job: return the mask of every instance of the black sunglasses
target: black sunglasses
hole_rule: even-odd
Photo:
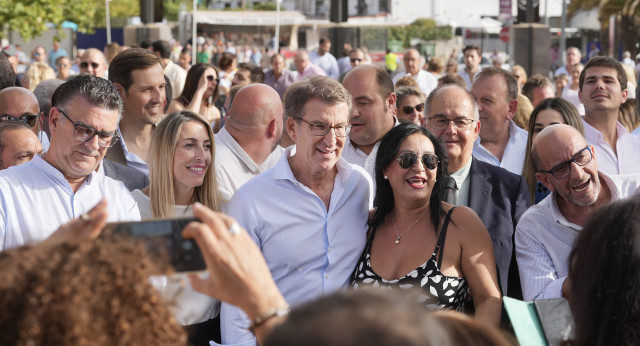
[[[405,169],[411,168],[418,160],[418,155],[413,152],[403,152],[398,158],[397,160],[402,168]],[[434,170],[439,162],[437,155],[429,153],[424,153],[421,158],[423,164],[426,168],[430,170]]]
[[[405,114],[409,114],[413,112],[413,108],[414,109],[418,112],[422,112],[424,109],[424,103],[422,103],[415,106],[416,107],[408,106],[404,106],[402,109]]]
[[[3,114],[4,115],[0,115],[0,121],[21,121],[25,123],[30,127],[31,127],[35,126],[37,121],[38,115],[31,114],[27,114],[20,116],[14,116]]]
[[[85,69],[88,68],[89,64],[88,62],[81,62],[80,65],[80,67]],[[101,65],[95,62],[92,62],[90,63],[93,68],[94,69],[96,69]]]
[[[210,80],[210,82],[215,80],[217,84],[218,83],[219,83],[220,78],[219,80],[219,78],[214,78],[214,76],[210,75],[209,75],[206,77],[209,82]]]
[[[352,58],[349,60],[353,63],[357,62],[361,62],[363,59],[356,58]]]

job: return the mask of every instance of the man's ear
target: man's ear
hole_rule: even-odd
[[[278,128],[276,119],[272,119],[267,126],[267,133],[268,137],[276,137],[278,134]]]
[[[50,132],[53,133],[56,131],[60,121],[60,117],[61,115],[57,107],[52,107],[50,110],[48,119],[49,123]]]
[[[518,107],[518,100],[516,99],[512,99],[508,104],[508,118],[510,121],[514,117]]]
[[[551,192],[555,191],[555,189],[548,178],[548,175],[544,173],[540,172],[537,172],[535,176],[536,176],[536,179],[549,189]]]
[[[126,91],[124,87],[120,84],[118,83],[114,83],[115,87],[117,88],[118,92],[123,100],[124,100],[126,95]]]
[[[397,106],[396,108],[397,95],[394,93],[396,92],[391,92],[388,97],[386,101],[387,101],[387,106],[389,110],[392,110],[392,114],[396,116],[397,116]]]
[[[294,144],[297,140],[297,137],[295,119],[288,117],[287,120],[286,126],[287,134],[288,132],[290,138],[294,141]]]

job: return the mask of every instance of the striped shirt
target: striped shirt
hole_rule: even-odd
[[[528,136],[528,133],[524,130],[520,128],[512,121],[509,122],[509,139],[502,156],[502,160],[500,160],[492,154],[492,153],[482,146],[480,136],[474,143],[473,152],[473,156],[477,159],[505,169],[517,175],[521,175],[523,166]]]
[[[553,192],[539,203],[529,208],[520,219],[515,232],[516,255],[522,287],[523,297],[525,301],[556,298],[562,297],[562,285],[568,274],[569,268],[569,256],[580,233],[582,227],[568,221],[559,209],[556,201],[557,195]],[[611,193],[611,201],[626,198],[634,194],[640,185],[640,175],[608,176],[599,170],[600,183],[608,186]]]

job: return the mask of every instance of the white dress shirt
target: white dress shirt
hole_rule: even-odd
[[[565,86],[562,92],[562,98],[574,105],[577,109],[580,115],[584,115],[585,113],[585,109],[583,104],[580,100],[579,95],[579,89],[574,90],[569,87],[569,85],[568,85],[566,86]]]
[[[219,188],[225,201],[229,201],[237,190],[248,181],[264,171],[274,166],[278,161],[282,155],[284,149],[278,145],[262,164],[258,165],[251,158],[224,127],[215,135],[215,166]]]
[[[46,239],[63,224],[87,212],[104,198],[107,202],[108,222],[140,220],[140,216],[136,203],[122,182],[92,172],[78,190],[74,193],[63,174],[39,156],[36,156],[29,162],[0,171],[0,251],[28,244],[33,244]]]
[[[170,61],[164,69],[164,75],[168,78],[171,83],[172,91],[172,99],[179,97],[183,91],[187,73],[183,68],[176,64]],[[171,102],[168,99],[167,102]]]
[[[586,141],[595,148],[595,156],[600,170],[610,175],[633,174],[640,173],[640,138],[627,133],[626,128],[619,122],[616,123],[617,138],[616,145],[617,156],[614,152],[608,142],[605,141],[603,135],[595,128],[583,120]]]
[[[123,150],[127,166],[134,168],[143,173],[147,176],[149,176],[149,169],[147,163],[143,160],[136,154],[128,151],[126,144],[121,133],[118,125],[117,132],[120,139],[115,145],[121,145]]]
[[[433,91],[437,86],[437,80],[434,75],[428,72],[421,69],[416,76],[412,76],[416,82],[419,88],[425,95],[425,97],[429,95],[431,91]],[[411,76],[411,74],[407,73],[398,73],[393,79],[394,84],[400,79],[406,76]]]
[[[309,53],[309,60],[315,65],[321,68],[326,74],[328,76],[336,80],[340,77],[340,73],[337,61],[335,57],[331,54],[327,52],[324,55],[320,56],[316,50]]]
[[[501,167],[515,174],[520,175],[522,174],[522,170],[528,136],[528,132],[520,128],[512,121],[509,122],[509,139],[502,156],[502,160],[500,160],[485,148],[482,146],[480,137],[474,142],[473,155],[476,159]]]
[[[237,191],[228,206],[228,214],[236,219],[247,231],[260,248],[278,288],[290,305],[294,306],[333,292],[347,286],[358,259],[363,250],[366,240],[368,212],[371,207],[371,179],[362,168],[348,163],[341,158],[336,165],[338,172],[335,179],[328,210],[323,201],[309,188],[298,182],[291,170],[287,159],[295,153],[295,145],[287,148],[276,165],[245,184]],[[239,308],[223,303],[221,310],[222,344],[255,344],[255,337],[246,329],[250,321]]]
[[[341,157],[349,163],[357,165],[363,168],[368,173],[372,180],[373,188],[374,193],[376,188],[375,175],[375,161],[380,143],[380,141],[377,142],[369,154],[367,154],[357,147],[352,143],[348,137],[344,144],[343,151]]]
[[[558,298],[562,296],[562,285],[568,274],[569,268],[569,256],[580,233],[582,227],[568,221],[559,209],[556,200],[557,194],[553,192],[539,203],[530,207],[519,220],[515,234],[516,254],[524,300],[528,301],[542,299]],[[599,170],[600,183],[609,187],[612,201],[628,197],[634,194],[640,185],[640,175],[608,176]]]
[[[472,84],[477,73],[479,73],[480,69],[478,69],[478,70],[474,76],[470,76],[466,70],[467,69],[462,69],[462,70],[458,72],[458,75],[464,79],[467,84],[467,90],[470,91],[471,89]]]

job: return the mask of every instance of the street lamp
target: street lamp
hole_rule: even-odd
[[[277,6],[276,20],[275,37],[275,42],[274,46],[276,55],[279,51],[279,41],[280,21],[280,11],[282,0],[276,0]]]
[[[110,44],[111,42],[111,32],[110,17],[110,13],[109,2],[112,0],[105,0],[106,18],[106,28],[107,40],[107,44]]]

